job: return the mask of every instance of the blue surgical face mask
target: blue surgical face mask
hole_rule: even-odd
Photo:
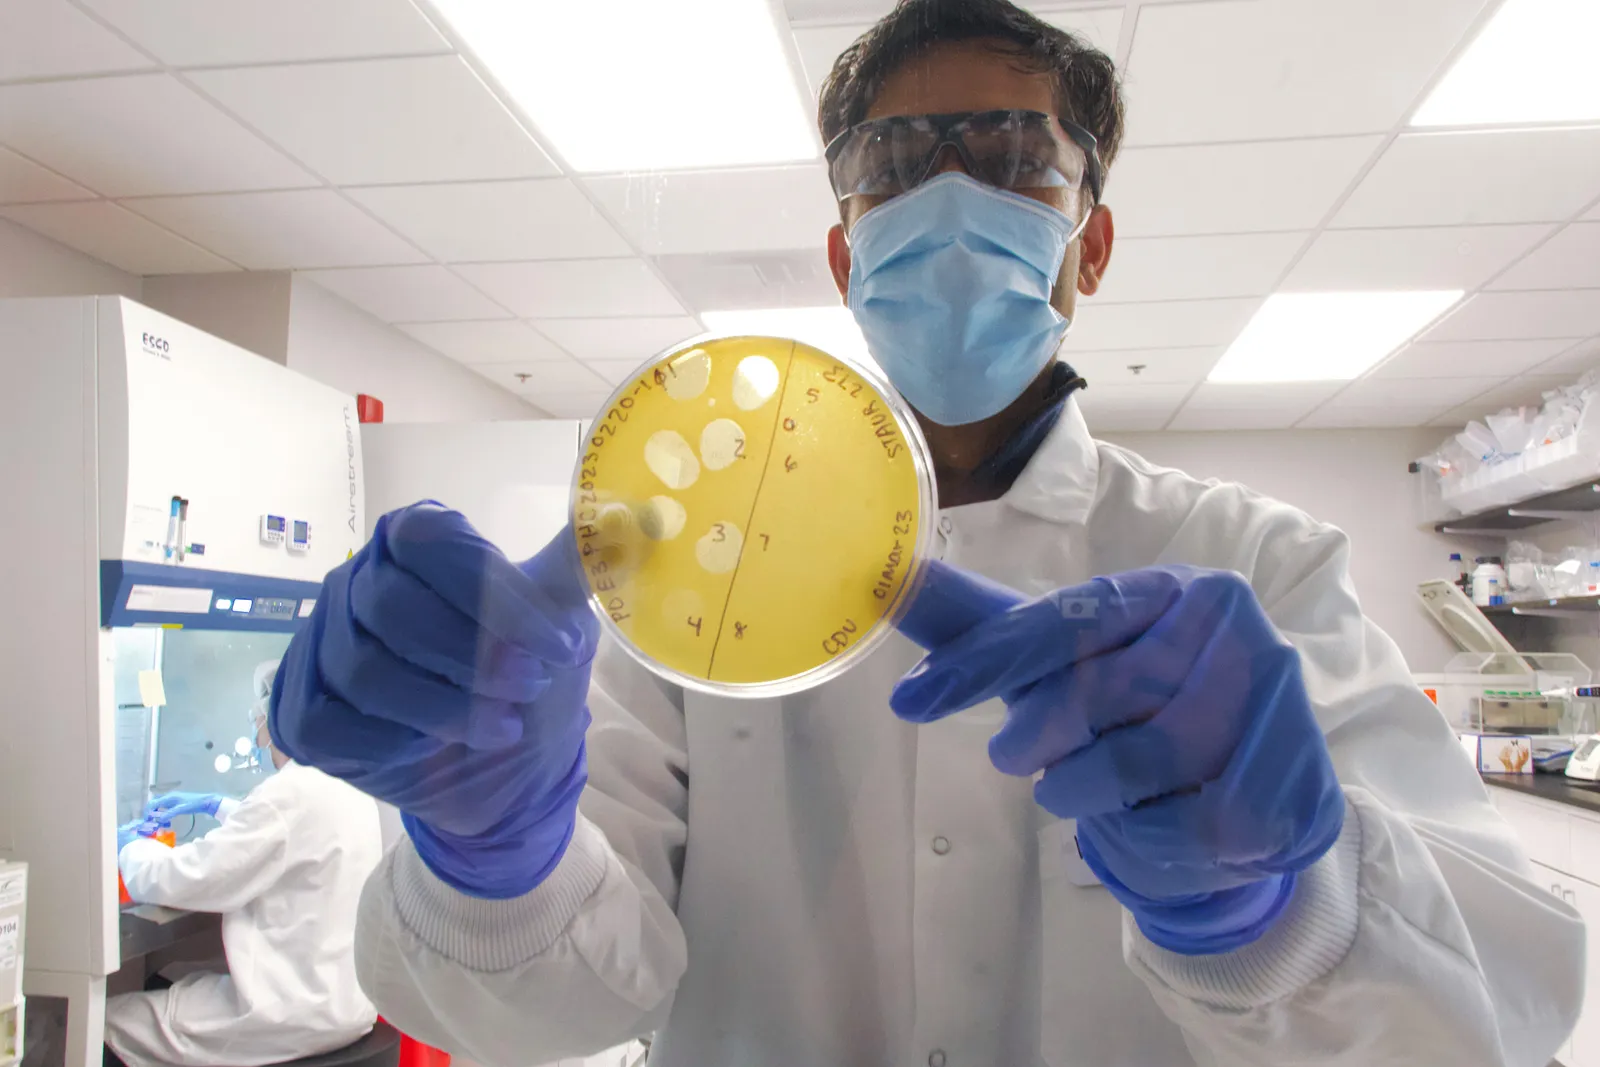
[[[267,698],[259,698],[250,711],[252,730],[250,737],[251,747],[250,758],[261,772],[269,773],[275,769],[270,749],[259,744],[259,740],[268,715]]]
[[[971,424],[999,413],[1016,400],[1053,357],[1071,324],[1049,301],[1077,225],[1065,213],[1030,198],[988,186],[960,173],[947,173],[864,214],[850,234],[853,258],[847,302],[866,338],[869,351],[904,398],[925,417],[941,425]]]

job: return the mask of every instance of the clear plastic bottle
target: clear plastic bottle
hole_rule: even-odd
[[[1475,568],[1471,576],[1471,598],[1473,603],[1481,607],[1497,605],[1505,602],[1506,573],[1500,557],[1492,556],[1477,557]]]

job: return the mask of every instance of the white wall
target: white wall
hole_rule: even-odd
[[[234,272],[156,276],[144,278],[142,303],[281,365],[286,363],[290,314],[291,277],[288,271],[264,272]]]
[[[348,393],[367,393],[385,403],[385,422],[428,422],[542,418],[545,413],[368,314],[308,280],[297,276],[292,281],[287,350],[288,367]]]
[[[1257,491],[1295,505],[1320,520],[1341,527],[1351,539],[1351,575],[1364,611],[1397,642],[1414,672],[1439,671],[1456,649],[1421,606],[1414,591],[1422,580],[1446,576],[1449,553],[1464,548],[1424,527],[1407,463],[1431,450],[1443,434],[1440,430],[1282,431],[1106,434],[1102,436],[1142,454],[1153,463],[1181,469],[1197,477],[1240,482]]]
[[[4,219],[0,219],[0,298],[19,297],[102,295],[119,294],[138,299],[142,293],[140,279]]]

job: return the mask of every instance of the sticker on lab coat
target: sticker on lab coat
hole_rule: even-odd
[[[1045,881],[1064,878],[1074,886],[1083,887],[1099,886],[1100,882],[1084,860],[1077,840],[1075,820],[1057,820],[1042,828],[1038,833],[1041,874]]]

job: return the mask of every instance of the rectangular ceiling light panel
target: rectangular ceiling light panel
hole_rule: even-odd
[[[1600,120],[1600,62],[1596,61],[1595,42],[1600,39],[1600,0],[1507,0],[1421,106],[1413,120],[1415,126],[1500,125]]]
[[[816,159],[821,152],[778,28],[766,0],[695,0],[691,3],[638,0],[535,2],[499,0],[433,0],[433,5],[574,170],[583,173],[608,173],[768,164]]]
[[[1233,383],[1350,380],[1359,376],[1461,300],[1462,290],[1430,291],[1318,293],[1280,293],[1269,298],[1209,374],[1208,381]]]

